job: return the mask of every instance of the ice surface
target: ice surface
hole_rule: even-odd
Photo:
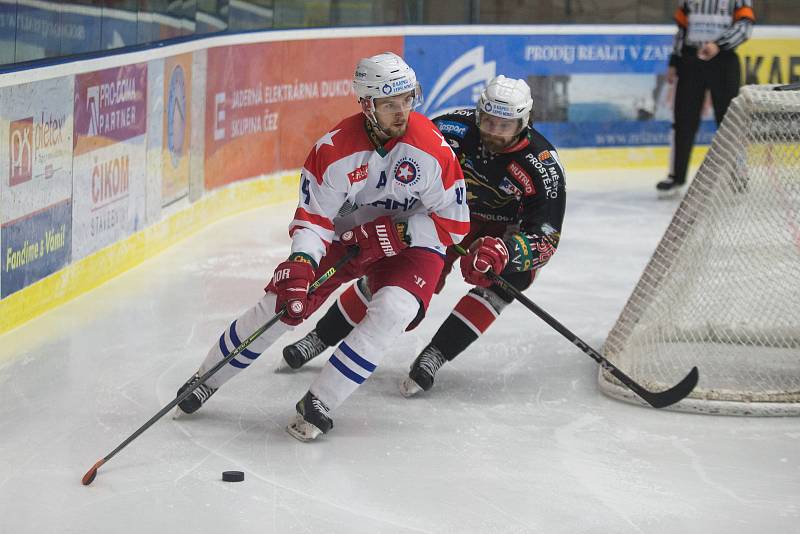
[[[324,362],[321,357],[293,375],[272,372],[282,346],[313,327],[312,319],[220,390],[194,417],[162,419],[105,465],[89,488],[79,484],[82,474],[169,402],[231,320],[258,299],[272,269],[288,252],[286,228],[293,206],[255,210],[222,221],[103,286],[0,337],[0,533],[494,533],[796,533],[800,512],[800,419],[792,418],[747,419],[662,412],[613,401],[597,391],[595,363],[520,305],[511,305],[483,339],[439,372],[434,390],[410,400],[400,396],[397,383],[466,287],[454,271],[421,327],[406,335],[371,378],[335,414],[335,429],[316,442],[302,445],[284,432],[294,408]],[[599,350],[678,202],[656,200],[653,185],[660,174],[620,169],[614,172],[570,173],[568,208],[561,248],[526,295]],[[222,483],[221,472],[234,469],[246,472],[244,483]]]

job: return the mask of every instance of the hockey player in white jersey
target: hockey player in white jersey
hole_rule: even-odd
[[[199,369],[178,391],[179,395],[285,306],[287,311],[281,319],[179,404],[180,411],[190,414],[200,408],[217,389],[250,364],[282,334],[314,312],[339,285],[366,275],[372,297],[365,319],[344,338],[296,407],[297,414],[286,430],[301,441],[311,440],[333,428],[332,414],[373,372],[387,350],[405,330],[413,328],[423,317],[443,267],[446,247],[461,240],[469,231],[469,218],[463,174],[451,148],[431,121],[413,110],[423,97],[414,72],[399,56],[388,52],[360,60],[356,68],[353,84],[362,112],[345,119],[320,138],[312,148],[301,171],[298,206],[288,230],[292,240],[290,258],[278,265],[261,301],[230,324],[210,350]],[[360,253],[309,296],[308,290],[317,273],[323,273],[343,257],[351,246],[359,246]]]
[[[453,360],[486,332],[515,296],[486,278],[485,272],[490,268],[518,290],[525,291],[556,251],[560,238],[566,203],[565,175],[555,148],[533,125],[533,99],[527,81],[500,76],[492,79],[483,91],[475,108],[457,110],[433,119],[458,156],[467,185],[471,220],[470,232],[459,245],[470,252],[462,258],[453,246],[448,249],[445,265],[436,293],[444,286],[446,277],[455,262],[459,261],[464,280],[476,286],[461,298],[427,345],[413,362],[408,375],[401,383],[400,390],[405,397],[432,389],[435,375],[444,364]],[[370,296],[369,289],[362,279],[343,292],[307,336],[283,348],[283,367],[298,369],[336,343],[363,319]]]

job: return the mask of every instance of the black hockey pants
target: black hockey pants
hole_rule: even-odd
[[[717,124],[721,123],[724,115],[732,99],[737,95],[740,84],[740,65],[738,57],[734,51],[722,51],[710,61],[699,60],[696,55],[697,50],[686,46],[682,52],[682,56],[678,66],[678,77],[674,109],[674,143],[672,169],[674,178],[677,183],[684,183],[696,133],[698,129],[706,90],[710,90]]]

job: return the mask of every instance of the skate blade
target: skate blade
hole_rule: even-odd
[[[322,432],[315,426],[307,422],[298,413],[294,419],[286,428],[287,432],[296,439],[302,442],[309,442],[315,440]]]
[[[679,187],[666,191],[657,191],[657,195],[659,199],[664,200],[668,200],[678,198],[683,194],[684,187]]]
[[[399,388],[402,396],[409,398],[414,396],[424,390],[418,384],[409,377],[405,377],[400,383]]]

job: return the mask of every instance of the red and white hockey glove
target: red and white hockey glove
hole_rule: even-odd
[[[500,274],[508,262],[509,254],[506,246],[502,239],[494,237],[482,237],[473,242],[469,249],[469,254],[460,258],[460,265],[463,277],[467,283],[483,287],[491,286],[492,282],[486,275],[490,268],[495,274]]]
[[[407,246],[400,234],[396,225],[389,216],[382,216],[370,222],[358,226],[341,234],[340,242],[346,246],[358,245],[360,252],[355,261],[359,264],[364,266],[383,258],[394,256]]]
[[[304,255],[298,254],[279,264],[275,271],[270,285],[277,296],[275,311],[277,313],[285,306],[286,312],[281,319],[284,323],[291,325],[299,325],[306,317],[309,285],[314,281],[314,267]]]

